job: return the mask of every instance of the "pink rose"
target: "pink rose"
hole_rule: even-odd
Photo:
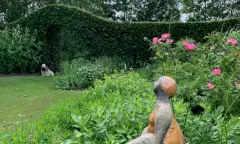
[[[171,39],[166,39],[166,43],[170,43],[169,44],[173,43],[173,40]]]
[[[212,70],[213,75],[217,75],[221,74],[221,69],[220,68],[216,68]]]
[[[155,45],[156,44],[158,43],[158,37],[154,37],[152,41]]]
[[[165,33],[161,35],[161,38],[164,40],[170,37],[172,35],[169,33]]]
[[[185,45],[185,49],[188,51],[191,51],[195,49],[195,44],[191,43],[187,43],[189,44]]]
[[[185,46],[188,44],[188,40],[187,42],[186,40],[181,43]]]
[[[162,38],[159,38],[158,41],[159,45],[160,44],[164,43],[162,42]]]
[[[239,42],[237,40],[232,38],[228,38],[226,41],[227,44],[230,43],[234,46],[235,45]]]
[[[211,89],[215,88],[215,86],[211,83],[209,82],[207,85],[208,88]]]
[[[237,41],[239,40],[233,39],[231,43],[233,44],[231,45],[235,45],[239,42]]]

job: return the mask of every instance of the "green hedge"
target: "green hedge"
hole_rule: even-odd
[[[28,27],[31,29],[37,29],[38,33],[38,40],[42,41],[45,45],[44,49],[44,61],[41,63],[47,63],[50,67],[55,68],[60,61],[63,55],[67,55],[69,59],[72,59],[81,56],[87,58],[102,56],[104,55],[109,56],[118,56],[130,64],[136,64],[148,61],[152,54],[148,47],[148,43],[143,40],[145,36],[150,39],[154,36],[160,35],[161,33],[170,32],[175,40],[182,38],[189,37],[199,41],[203,41],[204,36],[213,31],[226,31],[230,28],[239,27],[240,19],[233,19],[221,21],[189,23],[183,23],[179,22],[171,23],[135,22],[137,23],[121,22],[114,22],[94,15],[74,7],[62,5],[49,5],[35,12],[26,18],[17,21],[8,25],[13,26],[17,24]]]

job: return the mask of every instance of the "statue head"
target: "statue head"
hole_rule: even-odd
[[[159,77],[157,81],[156,81],[154,85],[153,90],[155,93],[156,95],[158,91],[161,91],[167,94],[168,94],[169,97],[175,96],[173,95],[176,93],[177,87],[176,81],[170,77],[166,76],[161,76],[163,77]]]

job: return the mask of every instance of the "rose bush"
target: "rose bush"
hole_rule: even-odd
[[[177,93],[180,97],[184,98],[185,101],[190,102],[190,107],[193,107],[197,105],[201,105],[201,103],[206,102],[214,109],[220,106],[224,106],[226,115],[240,112],[236,107],[240,102],[238,94],[239,90],[240,74],[239,43],[240,35],[240,31],[235,31],[234,34],[230,33],[229,34],[215,33],[206,36],[206,43],[200,44],[191,39],[184,39],[173,43],[173,40],[169,41],[171,34],[163,34],[159,37],[154,37],[150,47],[156,54],[155,64],[157,62],[157,68],[155,71],[156,75],[154,79],[161,75],[169,75],[176,79],[180,86]]]

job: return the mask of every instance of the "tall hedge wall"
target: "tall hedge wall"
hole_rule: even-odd
[[[152,38],[154,36],[159,36],[161,33],[170,32],[175,40],[182,38],[189,37],[201,42],[204,36],[213,31],[225,31],[233,27],[239,27],[240,19],[233,19],[222,21],[187,23],[183,23],[179,22],[171,23],[135,22],[134,23],[124,22],[114,22],[94,15],[74,7],[62,5],[49,5],[35,12],[26,18],[17,21],[7,25],[12,26],[17,24],[37,30],[39,35],[38,39],[45,43],[44,59],[43,63],[48,63],[51,67],[55,67],[59,62],[62,56],[67,54],[70,59],[79,56],[83,56],[89,58],[104,55],[111,56],[115,55],[119,56],[128,62],[135,64],[139,62],[143,62],[148,60],[151,53],[148,49],[148,43],[144,41],[144,37]]]

